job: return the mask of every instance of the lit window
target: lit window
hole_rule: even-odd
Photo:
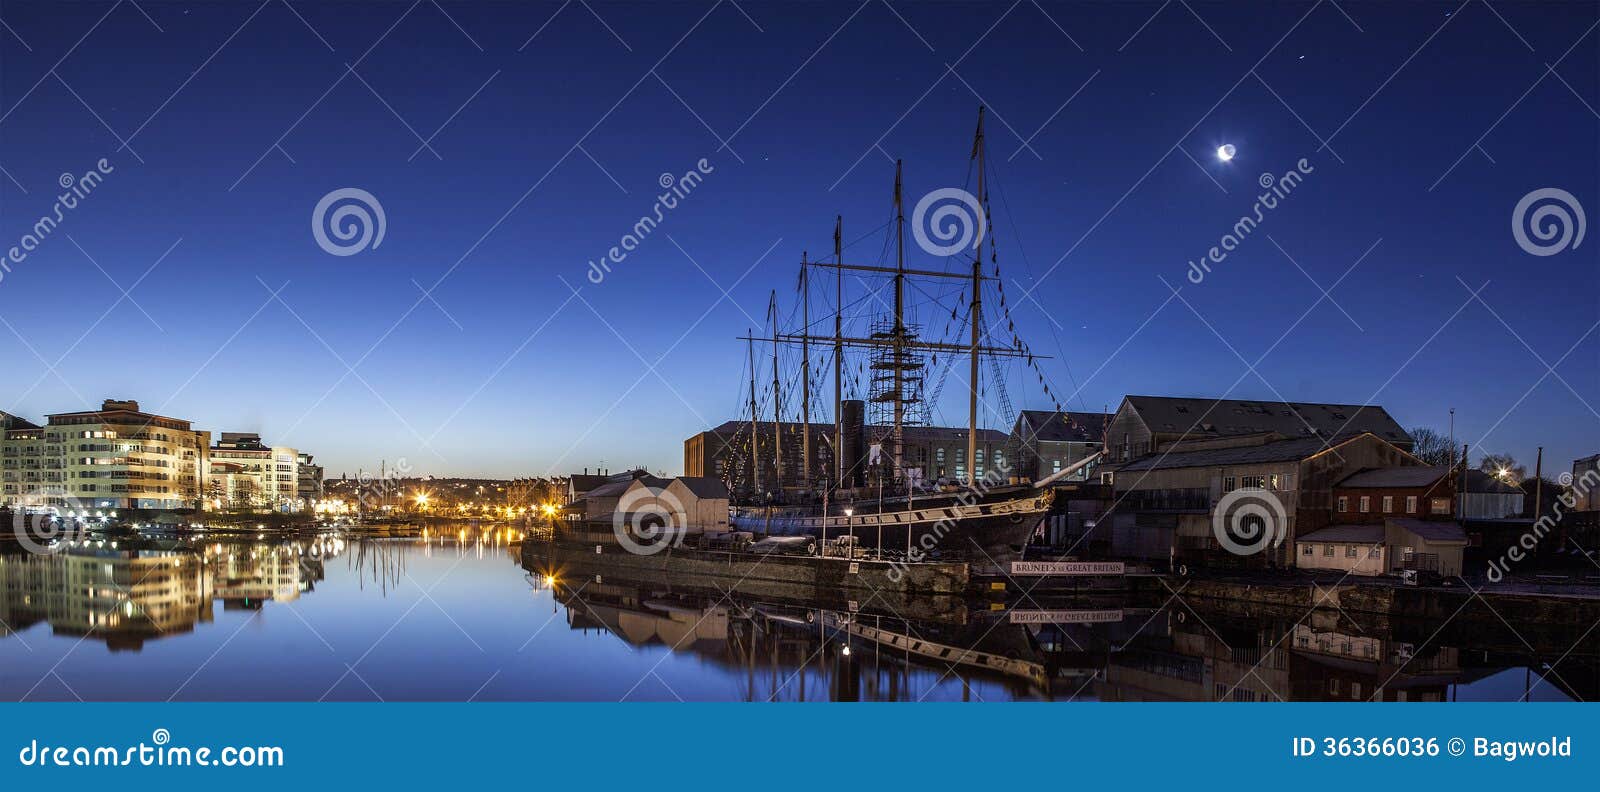
[[[1362,513],[1368,513],[1370,510],[1370,496],[1361,496],[1359,499],[1359,511]]]
[[[1341,496],[1337,498],[1337,512],[1344,513],[1348,512],[1348,496]]]
[[[1406,512],[1409,514],[1417,514],[1418,500],[1417,496],[1406,496]]]
[[[1393,512],[1393,496],[1383,496],[1382,501],[1382,512],[1386,514]]]

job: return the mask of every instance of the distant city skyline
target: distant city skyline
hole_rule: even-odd
[[[0,16],[0,255],[0,321],[0,410],[32,421],[122,398],[212,432],[247,432],[315,455],[330,480],[406,460],[412,475],[513,478],[601,468],[681,472],[684,439],[736,417],[748,396],[743,333],[761,330],[771,289],[787,318],[801,255],[830,256],[835,215],[860,258],[881,256],[896,158],[905,162],[908,204],[937,188],[966,186],[975,110],[987,106],[993,227],[1011,315],[1067,409],[1112,412],[1127,394],[1383,405],[1404,428],[1430,427],[1481,453],[1510,453],[1531,472],[1538,445],[1549,476],[1600,450],[1600,240],[1534,256],[1512,227],[1519,200],[1550,187],[1565,191],[1592,223],[1600,209],[1600,14],[1593,5],[1367,4],[806,4],[308,4],[5,2]],[[345,238],[311,222],[323,199],[350,188],[381,206],[366,237]],[[1015,409],[1053,409],[1028,372],[1005,369]],[[932,419],[943,425],[965,424],[964,380],[951,382]],[[1261,206],[1262,176],[1301,173],[1291,193]],[[698,178],[666,202],[663,176]],[[948,265],[911,246],[913,266]]]

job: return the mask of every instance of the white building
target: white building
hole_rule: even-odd
[[[10,507],[27,507],[176,509],[193,508],[199,499],[210,434],[193,429],[189,421],[142,412],[137,401],[105,400],[99,410],[52,414],[43,428],[7,415],[8,427],[0,444],[0,497]]]
[[[252,509],[295,510],[309,506],[300,500],[300,453],[292,447],[269,447],[263,444],[259,434],[224,432],[216,445],[209,450],[210,467],[206,496],[213,509]]]

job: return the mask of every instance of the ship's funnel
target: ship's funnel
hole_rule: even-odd
[[[865,417],[866,409],[864,400],[842,400],[841,405],[841,417],[842,439],[841,462],[844,473],[844,487],[858,487],[864,476],[865,450]]]

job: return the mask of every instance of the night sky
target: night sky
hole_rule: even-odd
[[[1537,445],[1557,472],[1600,448],[1600,100],[1600,7],[1593,3],[764,3],[620,3],[6,2],[0,5],[0,251],[17,244],[55,204],[63,172],[82,176],[104,158],[111,173],[0,281],[0,409],[34,419],[123,397],[214,431],[250,431],[318,455],[332,477],[404,458],[418,474],[514,476],[636,464],[678,473],[684,437],[736,416],[747,387],[742,333],[762,324],[771,288],[788,317],[800,254],[828,255],[835,214],[858,262],[880,262],[896,157],[905,160],[908,203],[935,188],[971,186],[968,157],[978,105],[987,105],[994,227],[1012,318],[1071,409],[1114,409],[1124,393],[1383,404],[1403,425],[1445,428],[1455,406],[1457,439],[1531,463]],[[387,218],[381,245],[345,257],[327,254],[312,235],[312,210],[328,192],[353,186],[377,196]],[[1580,245],[1545,257],[1526,253],[1513,234],[1512,211],[1526,193],[1564,189],[1587,211]],[[588,281],[589,266],[653,208],[662,173],[684,174],[704,157],[711,173],[601,284]],[[1262,173],[1283,174],[1304,158],[1311,172],[1200,284],[1185,276],[1255,202]],[[1050,407],[1031,374],[1006,368],[1014,407]],[[964,424],[964,366],[956,367],[937,418]],[[914,251],[915,266],[958,266]]]

